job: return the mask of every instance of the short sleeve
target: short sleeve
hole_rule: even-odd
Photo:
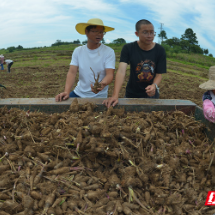
[[[128,45],[124,45],[122,49],[120,58],[120,62],[123,62],[129,64],[130,62]]]
[[[214,104],[210,101],[212,100],[205,99],[203,102],[203,112],[206,119],[214,123],[215,123],[215,109]]]
[[[159,53],[160,51],[158,60],[157,65],[156,72],[157,74],[161,74],[166,73],[166,56],[165,49],[161,46],[159,51]]]
[[[202,99],[203,101],[207,99],[209,100],[213,99],[212,98],[210,94],[210,91],[208,91],[204,93]]]
[[[79,66],[78,57],[78,52],[77,47],[73,52],[71,61],[70,65]]]
[[[113,49],[111,49],[105,60],[105,68],[108,68],[115,69],[115,53]]]

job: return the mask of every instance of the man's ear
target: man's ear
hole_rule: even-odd
[[[135,34],[138,38],[139,36],[139,34],[136,30]]]
[[[87,29],[85,29],[85,34],[88,35],[88,33],[89,33]]]

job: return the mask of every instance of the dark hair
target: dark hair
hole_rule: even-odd
[[[151,24],[151,25],[153,24],[149,21],[145,19],[141,19],[143,20],[140,20],[137,22],[135,27],[137,32],[140,30],[140,26],[143,24],[147,25]]]
[[[86,29],[88,32],[92,29],[96,28],[98,26],[96,25],[90,25],[86,27]],[[105,30],[105,27],[103,27],[103,30]]]

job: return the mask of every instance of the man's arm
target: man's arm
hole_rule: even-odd
[[[103,101],[103,105],[104,104],[109,108],[111,105],[114,106],[118,103],[118,98],[120,90],[124,81],[124,80],[126,73],[126,69],[128,64],[123,62],[120,62],[119,65],[119,67],[116,74],[114,86],[114,91],[112,97],[109,98]]]
[[[162,74],[156,74],[155,78],[154,79],[153,84],[157,84],[159,87],[159,85],[161,82],[162,78]]]
[[[208,120],[213,123],[215,123],[215,110],[214,105],[212,101],[208,99],[205,99],[203,102],[203,109],[204,117]]]
[[[104,87],[108,85],[112,82],[114,75],[114,69],[106,68],[108,69],[105,69],[106,74],[102,81],[100,82],[101,86],[101,88],[96,89],[98,90],[97,93],[100,91],[104,89]],[[91,83],[91,88],[94,93],[95,93],[97,92],[94,92],[93,86]]]
[[[71,89],[73,86],[75,82],[75,78],[78,70],[78,67],[73,65],[70,65],[69,72],[68,70],[66,81],[64,92],[61,93],[56,96],[55,99],[57,102],[60,101],[65,100],[69,98],[69,96]]]

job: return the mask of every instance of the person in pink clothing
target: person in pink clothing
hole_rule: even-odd
[[[215,66],[211,66],[209,70],[209,80],[206,82],[198,86],[202,89],[207,90],[203,95],[203,99],[202,97],[203,103],[203,112],[206,119],[213,123],[215,123]]]

